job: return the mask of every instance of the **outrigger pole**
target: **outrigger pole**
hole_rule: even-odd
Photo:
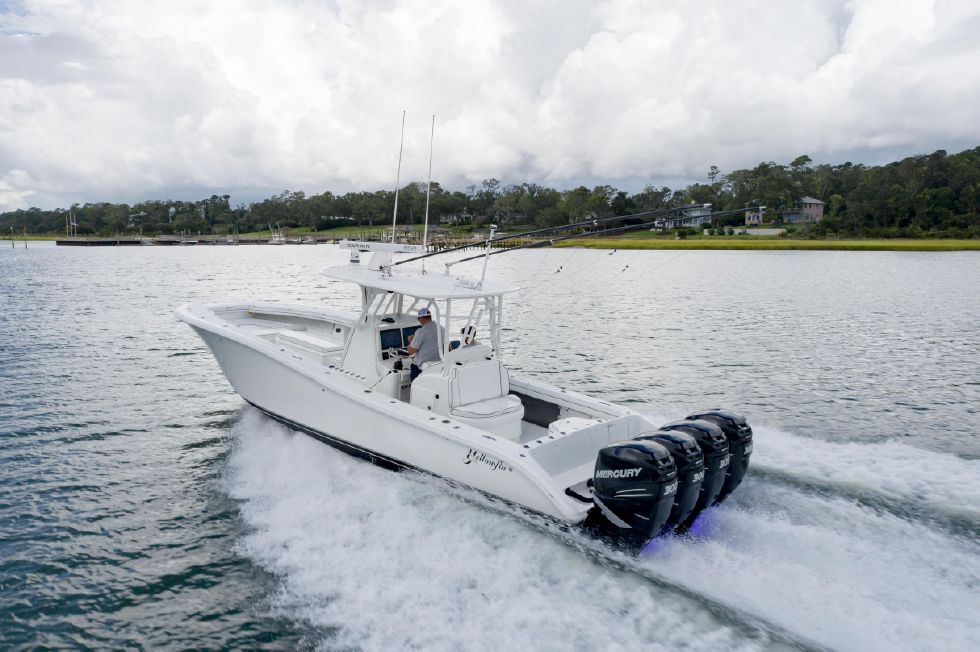
[[[424,223],[423,240],[423,254],[427,245],[427,234],[429,214],[431,182],[434,134],[434,128],[435,116],[433,113],[432,120],[432,125],[430,135],[430,154],[428,176],[426,198],[425,219]],[[423,259],[421,266],[422,274],[425,274],[425,263]]]
[[[666,214],[683,210],[680,208],[673,209],[659,209],[642,213],[606,218],[598,220],[594,219],[573,223],[502,236],[496,237],[483,242],[498,242],[521,237],[525,237],[585,226],[592,226],[612,221],[620,220],[632,217],[639,217],[657,214]],[[465,249],[473,248],[473,244],[465,244],[433,252],[394,262],[393,265],[398,265],[423,259],[442,254],[451,253]]]
[[[644,223],[611,228],[584,234],[572,234],[511,247],[490,251],[451,262],[446,264],[447,269],[453,265],[464,262],[511,251],[523,249],[550,246],[557,242],[574,239],[583,239],[588,237],[626,232],[655,226],[659,221],[653,221]],[[705,217],[714,217],[737,213],[764,207],[748,207],[724,211],[714,212]],[[632,217],[638,214],[620,217]]]
[[[593,226],[633,218],[646,217],[654,215],[666,215],[679,212],[688,209],[688,205],[674,208],[666,208],[600,219],[591,219],[573,223],[491,238],[485,241],[489,243],[498,242],[518,238],[538,235],[580,227]],[[473,244],[465,244],[393,262],[391,266],[395,266],[420,260],[434,256],[472,248]],[[710,216],[726,215],[751,210],[755,210],[761,207],[748,207],[711,213]],[[636,228],[654,226],[655,221],[641,225],[630,225]],[[584,238],[601,232],[594,232],[590,234],[578,234],[574,237]],[[509,249],[526,248],[522,246]]]
[[[394,206],[391,244],[394,246],[396,242],[396,231],[397,213],[399,192],[400,180],[400,171],[402,159],[404,136],[405,115],[406,113],[404,109],[401,128],[401,136],[399,154],[396,178],[396,186]]]

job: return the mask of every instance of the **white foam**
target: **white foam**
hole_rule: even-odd
[[[240,552],[283,579],[276,602],[279,612],[326,632],[323,646],[371,649],[674,649],[685,645],[698,649],[757,649],[767,638],[748,638],[688,599],[650,583],[641,576],[589,561],[580,553],[509,516],[484,509],[446,493],[444,486],[409,474],[395,474],[351,458],[301,434],[291,433],[250,410],[235,428],[237,441],[224,482],[229,493],[242,501],[242,515],[251,530],[240,543]]]
[[[871,491],[888,500],[910,504],[923,511],[932,510],[980,524],[980,460],[968,460],[952,454],[925,450],[894,441],[879,443],[838,443],[800,437],[773,429],[755,428],[752,465],[757,468],[777,471],[801,480],[858,493]]]
[[[671,539],[655,542],[644,556],[644,563],[675,582],[725,603],[737,605],[807,639],[838,650],[980,650],[980,602],[976,590],[980,583],[980,549],[975,543],[896,516],[868,509],[846,499],[805,495],[791,488],[750,482],[740,488],[733,503],[705,513],[704,529],[695,539]]]
[[[713,615],[711,603],[725,605],[803,641],[843,650],[980,649],[976,587],[980,585],[980,548],[976,542],[842,497],[822,496],[750,475],[728,503],[708,513],[697,538],[660,540],[638,561],[623,565],[598,563],[578,549],[515,518],[459,497],[439,482],[408,473],[394,474],[351,458],[249,411],[235,428],[237,440],[225,479],[229,493],[242,501],[242,516],[251,529],[241,542],[240,553],[282,578],[276,611],[324,632],[324,647],[460,649],[646,649],[671,648],[758,649],[779,641],[780,635],[768,630],[755,634]],[[759,443],[775,439],[793,455],[783,456],[775,445],[760,457],[768,465],[785,466],[808,441],[763,431]],[[705,598],[693,599],[648,581],[650,574]],[[814,441],[818,459],[831,458],[834,450]]]

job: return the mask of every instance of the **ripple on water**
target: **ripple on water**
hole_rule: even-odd
[[[506,303],[505,351],[515,372],[590,392],[672,420],[701,407],[720,404],[747,412],[757,432],[755,470],[729,503],[707,515],[697,537],[660,540],[639,559],[625,558],[552,523],[523,517],[415,475],[384,473],[282,429],[243,406],[195,334],[171,317],[174,306],[189,301],[287,297],[353,309],[359,297],[343,284],[319,281],[308,272],[344,258],[330,248],[139,248],[104,251],[40,246],[27,252],[0,250],[0,277],[11,309],[0,313],[0,646],[17,647],[303,648],[778,649],[820,645],[841,649],[980,649],[974,609],[977,569],[980,392],[975,359],[980,346],[980,283],[975,254],[918,255],[806,253],[528,251],[494,258],[494,275],[528,284],[528,290]],[[479,274],[479,266],[463,265],[460,273]]]

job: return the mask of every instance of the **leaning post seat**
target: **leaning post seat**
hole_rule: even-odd
[[[507,372],[498,359],[492,357],[492,350],[483,344],[460,348],[446,354],[439,374],[435,367],[428,373],[423,372],[413,383],[411,403],[452,417],[469,425],[502,437],[516,441],[520,438],[524,408],[519,398],[509,394],[509,381]]]

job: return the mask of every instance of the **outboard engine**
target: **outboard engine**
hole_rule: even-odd
[[[703,420],[711,422],[719,426],[728,439],[730,459],[725,481],[719,494],[715,500],[715,504],[720,503],[738,487],[747,471],[752,450],[752,430],[742,415],[723,409],[711,409],[687,415],[687,420]]]
[[[597,457],[593,481],[593,499],[604,521],[603,525],[615,533],[644,543],[659,534],[670,514],[678,487],[676,466],[670,454],[664,446],[656,442],[632,440],[612,443],[600,449]]]
[[[664,527],[665,531],[680,525],[690,516],[698,500],[705,473],[702,451],[694,437],[680,431],[659,431],[637,437],[635,441],[654,441],[665,447],[671,455],[677,468],[677,478],[678,486],[669,517]]]
[[[714,503],[720,493],[725,482],[729,463],[729,447],[727,438],[719,426],[712,422],[701,420],[683,420],[669,423],[661,427],[660,430],[681,432],[691,436],[696,440],[704,458],[704,476],[696,504],[687,519],[680,524],[683,529],[689,528],[700,513],[706,508]]]

